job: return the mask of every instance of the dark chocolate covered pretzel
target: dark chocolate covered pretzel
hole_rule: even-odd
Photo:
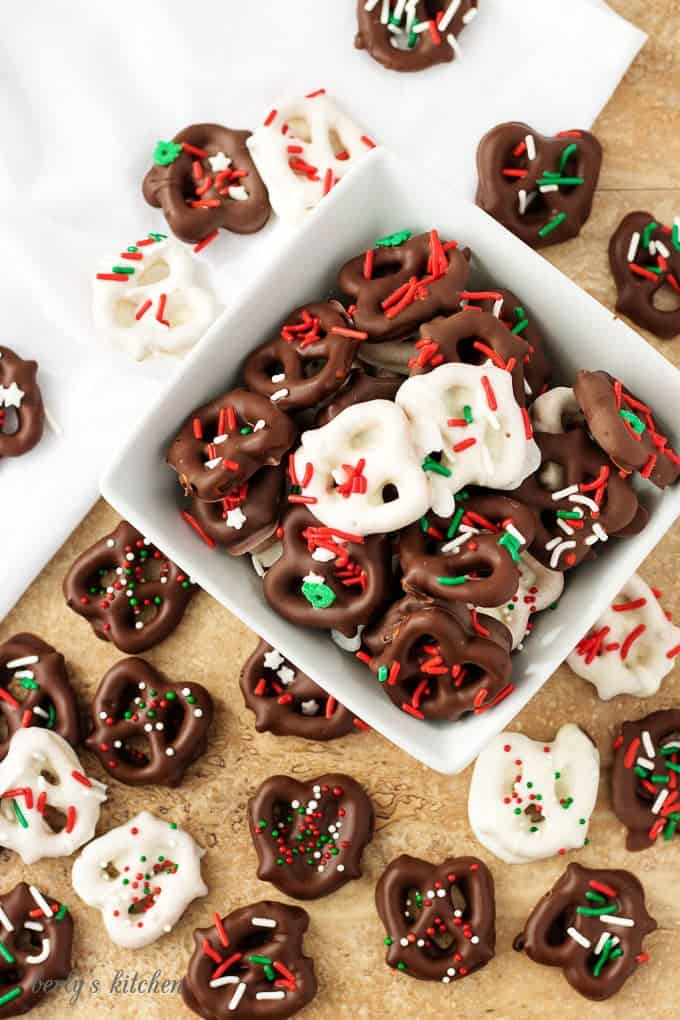
[[[643,211],[635,211],[626,215],[612,235],[609,245],[609,259],[611,271],[618,291],[616,306],[617,311],[628,316],[632,321],[663,339],[671,339],[680,333],[680,221],[676,220],[672,227],[663,224],[651,214]],[[665,308],[659,301],[662,290],[666,292],[671,300]]]
[[[0,345],[0,457],[17,457],[29,452],[42,438],[45,414],[41,393],[36,380],[38,365],[36,361],[25,361],[9,348]]]
[[[357,49],[365,49],[377,61],[388,69],[403,72],[418,71],[440,63],[453,61],[460,52],[458,37],[464,28],[477,14],[479,0],[463,0],[459,3],[448,0],[419,0],[409,5],[392,0],[387,5],[380,0],[357,0],[358,31],[354,41]]]

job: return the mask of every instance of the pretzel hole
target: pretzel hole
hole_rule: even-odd
[[[151,759],[149,742],[146,737],[140,734],[127,737],[119,751],[120,760],[132,768],[143,768],[149,765]]]
[[[389,483],[383,486],[381,493],[382,502],[385,504],[399,500],[399,491],[396,485],[392,483]]]
[[[17,985],[22,979],[22,974],[17,968],[13,967],[6,969],[5,968],[4,960],[0,966],[0,988],[4,988]]]
[[[488,340],[475,334],[471,334],[458,340],[456,344],[456,353],[458,358],[462,363],[479,366],[488,360],[486,354],[474,345],[480,341],[491,346]]]
[[[191,321],[192,317],[192,307],[183,295],[181,291],[174,291],[168,296],[164,311],[164,319],[170,323],[170,328],[174,328],[185,324]]]
[[[402,263],[396,259],[387,257],[384,261],[376,259],[372,273],[371,280],[388,277],[402,271]],[[384,249],[379,250],[384,251]]]
[[[402,909],[403,914],[406,921],[410,926],[413,926],[418,917],[422,912],[422,895],[417,887],[413,887],[406,890],[403,896]]]
[[[109,879],[114,880],[120,877],[121,872],[119,870],[113,862],[109,861],[100,869],[102,874],[107,876]]]
[[[544,488],[551,492],[559,491],[564,485],[565,472],[561,464],[553,461],[547,461],[542,464],[538,474],[538,481]]]
[[[124,328],[132,328],[136,323],[136,315],[139,305],[129,300],[121,299],[114,304],[113,312],[114,324],[119,327]]]
[[[85,580],[85,586],[88,592],[95,594],[102,592],[120,582],[122,575],[117,573],[118,567],[118,563],[113,562],[104,564],[87,576]]]
[[[164,258],[158,258],[147,263],[139,276],[135,275],[135,286],[145,286],[157,283],[166,278],[170,275],[170,268],[167,262]]]
[[[532,826],[537,825],[545,821],[544,815],[538,806],[534,803],[531,803],[525,808],[524,813]]]
[[[42,948],[43,940],[41,933],[24,927],[19,930],[15,935],[14,940],[14,947],[16,952],[28,955],[35,955]]]
[[[336,157],[340,154],[350,151],[348,145],[343,142],[338,131],[335,127],[330,127],[328,134],[328,140],[333,152]]]
[[[563,911],[554,916],[545,934],[546,943],[550,946],[555,947],[561,946],[571,937],[567,935],[567,929],[572,925],[574,918],[574,911],[571,906],[567,906]]]
[[[58,776],[50,770],[44,767],[40,772],[39,777],[45,780],[49,785],[56,786],[60,785],[60,780]]]
[[[66,827],[67,821],[66,814],[58,808],[47,803],[43,812],[43,818],[53,833],[58,834]]]
[[[305,116],[301,115],[297,115],[288,119],[289,133],[289,137],[291,134],[297,139],[307,143],[311,142],[312,138],[311,128],[309,122]]]
[[[8,407],[3,410],[4,416],[0,422],[0,432],[4,435],[15,435],[19,430],[20,422],[18,413],[16,408],[12,407]]]
[[[656,310],[667,312],[676,312],[680,310],[680,293],[673,288],[669,284],[665,283],[653,292],[651,300],[653,305]]]
[[[311,358],[303,361],[302,368],[302,373],[304,378],[313,378],[324,372],[328,364],[328,359],[320,358]]]
[[[128,909],[128,915],[136,915],[146,913],[155,903],[155,898],[154,894],[150,893],[131,904],[131,905]]]
[[[353,434],[349,442],[350,448],[361,450],[379,445],[384,435],[384,428],[380,425],[369,426]]]

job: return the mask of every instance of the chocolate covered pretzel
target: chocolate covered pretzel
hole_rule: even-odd
[[[458,37],[464,28],[478,14],[478,0],[420,0],[407,4],[398,1],[385,3],[380,0],[357,0],[358,31],[355,40],[355,48],[366,49],[370,56],[388,69],[403,72],[418,71],[440,63],[453,61],[461,53]]]
[[[199,683],[172,682],[143,659],[134,657],[120,660],[103,677],[97,689],[91,708],[93,728],[85,746],[98,756],[103,767],[120,781],[130,785],[156,784],[170,786],[179,785],[188,766],[206,751],[207,733],[213,717],[213,703],[209,692]]]
[[[171,230],[180,240],[202,246],[214,238],[220,228],[241,234],[251,233],[263,228],[271,212],[267,191],[245,144],[251,132],[234,130],[215,124],[197,124],[184,129],[170,141],[158,141],[154,151],[154,166],[145,175],[142,191],[149,205],[161,208]]]
[[[354,729],[364,727],[350,712],[269,644],[262,640],[241,669],[240,684],[246,705],[255,715],[255,727],[258,732],[270,731],[278,736],[296,736],[312,740],[326,741],[347,735]]]
[[[345,384],[338,390],[329,403],[324,406],[315,418],[314,426],[318,428],[327,424],[342,411],[356,404],[377,400],[393,400],[399,387],[404,380],[401,376],[390,373],[378,372],[374,374],[364,368],[354,367],[350,373]]]
[[[576,427],[563,434],[535,433],[535,440],[541,452],[543,466],[516,489],[512,495],[536,511],[536,535],[530,551],[540,562],[554,570],[568,570],[595,552],[594,546],[614,535],[632,534],[644,527],[647,516],[629,482],[620,476],[607,456],[589,438],[584,429]]]
[[[676,217],[672,226],[661,224],[651,213],[635,210],[625,216],[612,236],[609,245],[609,259],[611,271],[618,291],[616,306],[617,311],[628,316],[632,321],[663,339],[671,339],[680,333],[680,219]],[[671,300],[664,308],[657,300],[664,291]]]
[[[376,887],[375,898],[378,913],[385,928],[386,962],[390,967],[420,980],[439,981],[445,984],[462,978],[486,965],[495,955],[495,893],[492,875],[484,863],[473,857],[449,857],[437,865],[405,854],[393,860],[383,873]]]
[[[392,605],[383,618],[363,634],[364,650],[356,654],[376,675],[385,692],[395,705],[414,718],[456,720],[469,711],[479,714],[494,706],[512,691],[510,654],[511,632],[496,619],[487,617],[479,619],[475,610],[468,610],[464,605],[422,600],[410,594]]]
[[[267,397],[241,389],[233,389],[198,408],[187,418],[167,451],[166,462],[175,470],[186,493],[207,501],[223,500],[238,485],[246,481],[262,467],[278,465],[295,440],[298,431],[292,420]]]
[[[18,729],[33,726],[45,727],[57,733],[75,748],[80,743],[81,727],[77,698],[69,680],[64,659],[53,647],[34,635],[24,633],[15,635],[0,645],[0,710],[6,726],[6,735],[0,742],[0,760],[4,759],[9,749],[11,737]]]
[[[44,895],[36,886],[22,882],[0,897],[0,922],[2,949],[0,964],[0,1017],[5,1018],[26,1013],[37,1005],[54,989],[69,976],[72,966],[73,921],[66,905]]]
[[[540,395],[546,387],[551,376],[551,369],[540,330],[532,313],[522,301],[511,290],[493,287],[485,291],[468,291],[465,300],[465,307],[477,307],[498,317],[514,335],[518,336],[528,344],[529,351],[524,361],[524,385],[527,405]]]
[[[359,343],[367,337],[365,333],[352,328],[352,321],[338,301],[309,303],[292,311],[275,337],[255,349],[243,363],[244,384],[251,390],[275,401],[280,409],[287,412],[307,409],[321,403],[336,392],[348,376]]]
[[[654,712],[636,721],[625,722],[614,744],[615,753],[612,772],[612,802],[615,813],[627,828],[627,850],[632,851],[643,850],[657,843],[670,841],[675,834],[680,817],[679,775],[680,771],[680,710],[669,709]],[[680,647],[670,651],[677,656]]]
[[[239,556],[256,549],[274,534],[279,524],[285,477],[285,470],[282,465],[276,467],[262,467],[246,481],[237,485],[219,501],[210,502],[194,497],[191,506],[191,512],[184,511],[183,516],[208,544],[223,546],[230,555]]]
[[[646,910],[644,889],[638,879],[628,871],[588,868],[576,863],[571,863],[549,892],[540,900],[527,920],[523,933],[516,938],[514,948],[519,951],[523,950],[534,962],[561,968],[569,984],[583,996],[598,1001],[606,999],[617,993],[641,963],[650,959],[643,949],[644,937],[656,929],[657,923]]]
[[[38,365],[36,361],[25,361],[9,348],[0,345],[0,457],[17,457],[29,452],[39,441],[42,436],[45,416],[41,393],[36,380]]]
[[[361,878],[361,859],[364,848],[372,839],[375,822],[373,806],[363,787],[347,775],[333,773],[303,782],[284,775],[272,776],[263,783],[248,804],[249,827],[259,861],[258,878],[272,883],[284,894],[299,899],[315,899],[330,894],[352,879]]]
[[[88,621],[97,637],[111,642],[121,651],[134,655],[147,650],[168,636],[180,622],[187,606],[197,588],[180,568],[169,560],[147,539],[126,521],[121,521],[114,531],[101,539],[78,557],[66,576],[62,587],[68,607]]]
[[[414,333],[420,325],[440,315],[453,313],[457,308],[469,274],[470,249],[461,249],[456,241],[442,242],[436,230],[412,237],[410,231],[405,230],[376,241],[374,247],[348,261],[340,270],[338,280],[341,291],[352,298],[355,306],[352,313],[356,328],[367,333],[367,343],[402,339]]]
[[[574,387],[574,395],[583,412],[590,432],[597,443],[624,473],[636,471],[660,488],[675,483],[680,475],[680,456],[669,446],[667,437],[658,430],[651,409],[631,393],[621,382],[603,371],[590,372],[578,371]]]
[[[529,345],[518,336],[514,334],[493,314],[471,309],[466,309],[453,315],[437,318],[420,327],[420,336],[416,343],[414,356],[409,363],[410,375],[423,374],[444,363],[461,363],[481,365],[489,360],[495,365],[511,373],[515,398],[520,406],[525,406],[524,365],[529,356]]]
[[[478,185],[476,203],[527,244],[536,248],[558,243],[575,237],[589,217],[602,159],[602,146],[593,134],[582,130],[563,131],[552,137],[541,135],[526,124],[519,122],[506,122],[493,127],[480,141],[477,153]]]
[[[358,625],[367,623],[387,602],[392,588],[391,549],[389,540],[386,535],[356,536],[323,526],[302,504],[288,510],[282,524],[283,555],[268,569],[264,579],[264,596],[281,616],[297,625],[339,631],[346,636],[354,635]]]
[[[309,917],[302,908],[269,901],[262,901],[233,911],[223,918],[215,911],[213,926],[194,931],[195,948],[181,986],[182,997],[188,1008],[207,1020],[226,1020],[236,1016],[244,1020],[284,1020],[300,1010],[315,997],[317,989],[313,960],[303,954],[303,937],[308,927]]]
[[[463,492],[456,497],[456,510],[450,518],[443,518],[430,513],[403,531],[399,538],[398,551],[403,574],[402,583],[404,591],[446,601],[494,607],[513,598],[518,588],[520,552],[532,543],[535,530],[535,517],[531,510],[505,494],[479,490],[473,493]]]

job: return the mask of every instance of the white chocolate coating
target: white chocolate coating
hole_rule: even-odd
[[[512,648],[516,649],[521,643],[526,634],[529,621],[536,613],[546,609],[553,605],[561,595],[564,588],[564,574],[546,567],[525,551],[520,554],[519,572],[520,576],[519,585],[515,596],[510,600],[497,607],[476,607],[478,612],[496,618],[510,630],[513,639]]]
[[[159,242],[150,237],[129,247],[137,250],[127,254],[143,256],[141,260],[126,261],[123,253],[102,260],[99,269],[104,276],[110,274],[113,266],[135,269],[126,282],[95,278],[93,293],[93,315],[96,328],[114,345],[124,350],[136,360],[159,354],[182,354],[194,346],[214,320],[217,309],[212,294],[203,286],[199,286],[196,279],[197,264],[186,247],[174,238],[158,234]]]
[[[480,366],[461,363],[443,364],[427,374],[411,377],[402,384],[395,399],[410,420],[415,444],[421,457],[441,452],[441,466],[451,474],[431,473],[434,512],[448,518],[454,511],[454,494],[468,484],[504,489],[514,489],[540,465],[541,454],[534,440],[526,438],[524,417],[515,399],[511,374],[487,362]],[[496,409],[492,409],[484,385],[484,378],[493,391]],[[455,447],[469,442],[469,446],[454,452]],[[470,422],[465,421],[465,408],[469,410]]]
[[[477,840],[506,863],[527,863],[583,846],[597,797],[600,763],[598,749],[577,725],[569,723],[561,727],[552,743],[533,740],[521,733],[503,732],[491,740],[476,761],[470,786],[468,808],[470,823]]]
[[[144,811],[122,825],[110,830],[87,846],[73,864],[72,883],[75,891],[87,904],[100,909],[108,935],[115,944],[128,948],[138,949],[151,943],[170,931],[193,900],[206,895],[208,890],[201,876],[200,865],[205,852],[189,834]],[[151,905],[148,909],[129,912],[136,901]]]
[[[246,143],[258,171],[268,189],[271,207],[282,220],[295,224],[316,206],[335,183],[374,146],[363,132],[335,103],[327,94],[323,93],[314,96],[285,98],[275,103],[269,116],[250,136]]]
[[[47,857],[68,856],[93,837],[100,812],[100,805],[106,798],[106,786],[86,776],[78,758],[69,744],[53,731],[38,727],[17,729],[11,740],[8,753],[0,765],[0,844],[18,853],[26,864],[30,864]],[[56,811],[65,817],[64,827],[57,833],[47,821]],[[16,797],[6,797],[7,791],[16,791]]]
[[[323,427],[303,433],[300,447],[295,455],[295,467],[298,478],[303,479],[309,463],[313,466],[313,474],[302,494],[317,501],[308,508],[326,526],[356,535],[365,535],[395,531],[416,520],[426,512],[431,502],[430,482],[413,443],[408,421],[401,408],[391,401],[373,400],[348,407]],[[342,487],[349,477],[346,468],[356,468],[360,461],[364,461],[362,474],[366,482],[365,491],[355,491],[346,496]],[[384,502],[383,493],[387,486],[396,488],[396,498]]]
[[[568,664],[574,672],[594,685],[601,700],[608,700],[620,694],[627,694],[639,697],[649,697],[658,691],[664,678],[673,669],[680,651],[680,629],[670,622],[653,591],[639,575],[634,574],[567,659]],[[632,603],[641,603],[634,608],[618,610],[614,607]],[[637,631],[637,636],[626,642]]]
[[[573,388],[561,386],[548,390],[537,398],[532,405],[530,413],[535,431],[556,434],[565,432],[565,425],[580,424],[584,423],[584,416],[575,398]]]

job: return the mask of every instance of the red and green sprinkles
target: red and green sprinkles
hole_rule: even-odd
[[[649,810],[653,820],[648,831],[649,842],[654,843],[663,832],[664,841],[670,841],[675,834],[680,818],[680,741],[671,740],[657,748],[648,730],[643,730],[640,737],[633,737],[625,749],[623,762],[626,769],[632,769],[637,779],[641,794],[649,803]],[[620,747],[624,743],[620,737],[615,746]]]
[[[344,872],[344,866],[340,860],[343,850],[351,845],[342,835],[343,821],[347,810],[338,803],[344,796],[343,788],[314,784],[312,791],[313,796],[305,803],[295,799],[290,802],[286,809],[275,817],[261,819],[257,824],[257,833],[260,838],[274,841],[277,853],[276,864],[283,868],[294,866],[299,862],[321,874],[335,861],[336,872]],[[328,822],[329,800],[333,811],[333,820]]]

